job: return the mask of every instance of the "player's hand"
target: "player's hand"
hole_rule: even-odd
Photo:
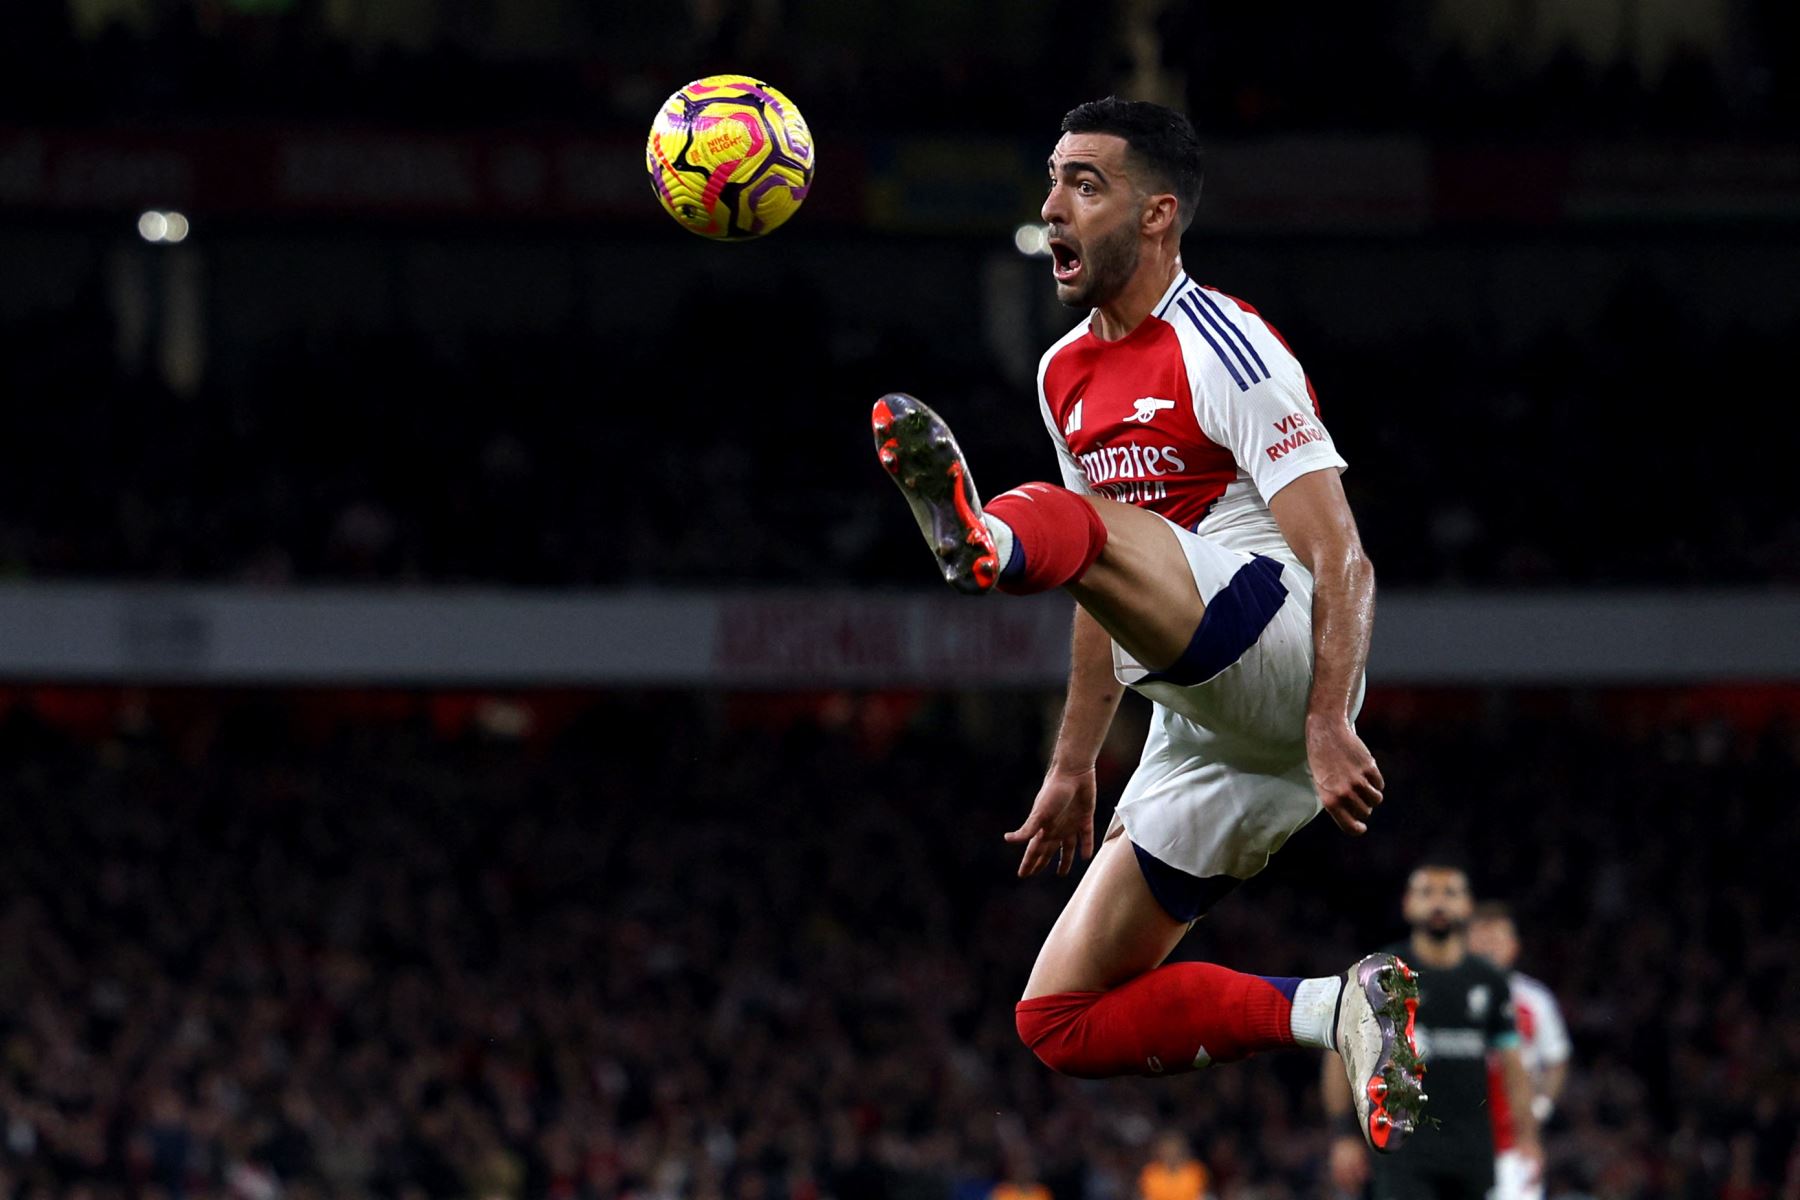
[[[1383,798],[1384,781],[1371,753],[1346,719],[1308,719],[1306,726],[1306,746],[1316,792],[1324,808],[1344,832],[1357,837],[1367,832],[1367,820]]]
[[[1334,1140],[1331,1147],[1327,1170],[1328,1177],[1333,1188],[1338,1192],[1350,1195],[1360,1195],[1370,1178],[1369,1156],[1361,1140],[1350,1137],[1341,1137]]]
[[[1521,1138],[1515,1142],[1515,1151],[1528,1167],[1527,1186],[1535,1188],[1540,1185],[1543,1179],[1545,1160],[1545,1155],[1541,1142],[1535,1138]]]
[[[1085,770],[1070,771],[1052,766],[1039,790],[1027,819],[1018,829],[1003,835],[1006,841],[1026,844],[1018,872],[1020,878],[1036,874],[1046,866],[1054,864],[1058,875],[1069,875],[1078,852],[1083,859],[1092,858],[1094,850],[1094,820],[1097,792],[1095,768],[1090,765]]]

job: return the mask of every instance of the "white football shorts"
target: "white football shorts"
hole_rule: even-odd
[[[1312,680],[1312,577],[1298,565],[1227,548],[1173,524],[1207,611],[1190,651],[1168,672],[1150,672],[1115,644],[1113,650],[1117,679],[1154,701],[1153,719],[1140,762],[1117,806],[1109,831],[1122,825],[1133,844],[1162,863],[1203,880],[1226,875],[1238,881],[1256,875],[1287,839],[1321,812],[1304,749],[1304,721]],[[1360,683],[1355,708],[1361,709]]]

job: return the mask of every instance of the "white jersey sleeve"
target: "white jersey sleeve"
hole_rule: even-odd
[[[1514,972],[1511,982],[1515,1005],[1529,1011],[1531,1028],[1530,1049],[1538,1069],[1568,1062],[1572,1048],[1565,1020],[1553,995],[1543,983],[1521,972]]]
[[[1046,375],[1052,358],[1068,341],[1085,329],[1085,324],[1063,338],[1041,357],[1037,375],[1037,394],[1042,418],[1056,450],[1063,483],[1069,490],[1083,494],[1094,494],[1085,472],[1071,450],[1066,435],[1058,426],[1049,405],[1045,384]]]
[[[1231,451],[1266,503],[1297,477],[1320,469],[1344,469],[1345,463],[1315,412],[1303,369],[1295,357],[1260,317],[1244,310],[1227,296],[1197,287],[1178,297],[1167,317],[1178,330],[1186,357],[1196,417],[1205,436]]]

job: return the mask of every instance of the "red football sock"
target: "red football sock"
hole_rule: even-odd
[[[984,510],[1006,524],[1014,533],[1013,558],[1004,566],[997,587],[1011,594],[1030,594],[1051,590],[1079,580],[1097,559],[1106,542],[1106,527],[1091,503],[1070,490],[1043,483],[1029,483],[997,497],[986,505]]]
[[[1065,992],[1021,1001],[1015,1011],[1020,1037],[1044,1063],[1060,1073],[1082,1078],[1179,1073],[1217,1062],[1235,1061],[1261,1050],[1296,1045],[1290,1026],[1293,990],[1299,979],[1274,979],[1238,973],[1213,964],[1183,962],[1164,965],[1108,992]]]

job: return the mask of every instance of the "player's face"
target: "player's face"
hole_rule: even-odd
[[[1516,929],[1510,919],[1479,919],[1469,926],[1468,945],[1471,952],[1487,959],[1503,969],[1510,969],[1518,957],[1519,945]]]
[[[1092,133],[1062,135],[1049,160],[1049,190],[1040,213],[1048,226],[1057,299],[1069,307],[1088,308],[1104,304],[1123,290],[1137,268],[1142,249],[1139,230],[1144,197],[1129,171],[1127,142],[1116,135]]]
[[[1403,904],[1404,918],[1413,928],[1441,938],[1466,930],[1473,908],[1472,897],[1467,877],[1460,870],[1426,867],[1415,871],[1409,881]]]

